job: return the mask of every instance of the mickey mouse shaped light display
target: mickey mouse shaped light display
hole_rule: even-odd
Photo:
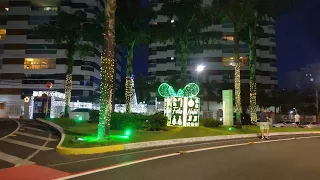
[[[183,89],[180,89],[176,92],[173,87],[166,83],[164,83],[159,86],[158,91],[160,96],[164,97],[164,113],[168,118],[167,126],[173,126],[194,127],[199,126],[199,116],[200,104],[200,100],[197,96],[200,90],[198,85],[194,83],[187,84]]]

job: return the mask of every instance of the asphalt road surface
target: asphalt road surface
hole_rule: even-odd
[[[19,124],[16,121],[12,120],[4,119],[0,119],[0,139],[8,135],[15,130],[16,130]]]
[[[210,144],[194,145],[158,150],[153,150],[142,152],[134,152],[124,155],[114,155],[93,159],[50,166],[53,168],[71,172],[75,171],[79,172],[81,166],[86,171],[82,173],[77,173],[68,177],[60,178],[59,180],[69,179],[86,180],[167,180],[268,180],[272,179],[279,180],[319,180],[320,176],[319,172],[320,166],[320,136],[306,138],[274,137],[273,140],[265,141],[260,141],[254,139],[215,143]],[[119,162],[124,161],[127,163],[119,164],[114,163],[118,158]],[[113,165],[108,165],[111,161],[113,161]],[[101,167],[104,162],[107,166]],[[180,152],[176,150],[184,150]],[[89,168],[94,169],[88,171]]]
[[[4,119],[0,121],[0,125],[6,125],[3,127],[1,127],[1,131],[3,130],[2,136],[0,138],[0,169],[5,168],[24,165],[33,164],[43,161],[43,156],[54,154],[54,149],[58,143],[60,138],[59,134],[53,129],[47,125],[37,121],[25,120],[20,120]]]

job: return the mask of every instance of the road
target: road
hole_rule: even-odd
[[[12,132],[17,129],[19,124],[15,121],[14,120],[0,119],[0,139],[1,139],[8,135]]]
[[[0,122],[1,125],[6,125],[0,130],[3,130],[0,140],[0,168],[6,168],[37,163],[39,163],[35,161],[38,159],[43,159],[42,157],[48,154],[55,154],[54,149],[58,143],[60,138],[58,133],[53,129],[47,125],[36,121],[22,120],[3,119]]]
[[[301,180],[305,179],[312,180],[316,180],[320,179],[319,170],[319,164],[320,158],[319,154],[320,148],[320,137],[297,139],[285,137],[278,137],[284,140],[258,141],[252,143],[245,140],[234,142],[226,142],[179,148],[186,150],[183,152],[174,151],[166,149],[167,153],[162,150],[158,151],[153,151],[151,156],[146,159],[142,157],[138,158],[131,157],[139,154],[132,154],[121,156],[117,156],[100,159],[97,159],[71,164],[60,165],[53,167],[62,170],[72,172],[80,166],[90,166],[93,170],[61,178],[59,180],[71,179],[84,180],[100,179],[107,180],[191,180],[199,179],[200,180],[265,180],[273,179],[290,180]],[[102,160],[107,164],[106,161],[111,161],[115,159],[121,159],[125,158],[127,163],[108,166],[96,169],[95,168],[100,165]],[[151,152],[145,152],[142,154],[147,154]]]
[[[308,180],[319,179],[318,173],[320,158],[318,155],[320,151],[320,135],[290,136],[282,136],[274,137],[269,141],[263,141],[257,138],[219,141],[211,142],[179,145],[109,153],[95,155],[73,156],[66,156],[54,153],[54,148],[58,143],[59,139],[59,135],[56,131],[45,124],[35,121],[22,121],[6,120],[7,129],[6,133],[15,132],[10,136],[0,140],[0,175],[8,180],[13,179],[19,180],[32,179],[45,180],[58,179],[62,180],[67,179],[92,180],[92,179],[115,180],[190,180],[198,179],[205,180],[219,179],[226,180],[231,179],[242,180],[277,179],[292,180],[305,179],[306,174]],[[1,170],[3,168],[13,167],[18,165],[19,167]]]

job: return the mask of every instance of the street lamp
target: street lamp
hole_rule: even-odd
[[[198,82],[198,77],[200,73],[204,70],[205,66],[203,65],[198,65],[196,69],[197,75],[197,81],[195,82]]]

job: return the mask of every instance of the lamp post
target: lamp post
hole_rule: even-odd
[[[198,78],[200,73],[204,70],[205,66],[203,65],[199,65],[196,67],[197,77],[196,82],[198,82]]]

